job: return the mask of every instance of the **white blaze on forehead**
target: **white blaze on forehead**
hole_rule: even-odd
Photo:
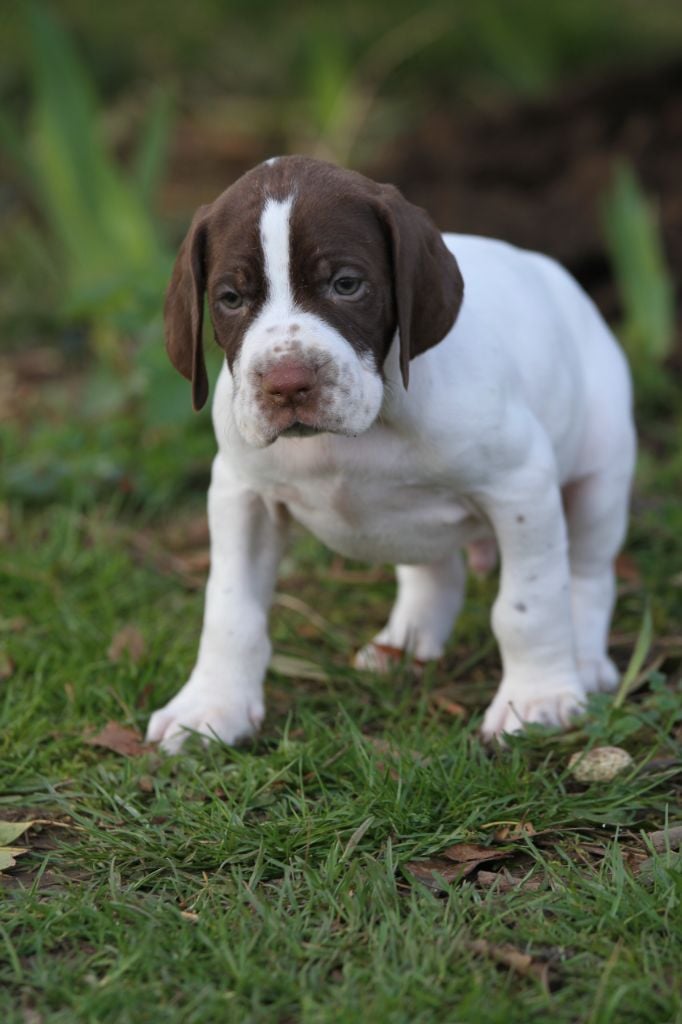
[[[290,215],[293,202],[293,196],[281,201],[269,198],[265,202],[260,221],[260,231],[267,291],[266,307],[270,310],[275,308],[286,316],[295,309],[290,280]]]

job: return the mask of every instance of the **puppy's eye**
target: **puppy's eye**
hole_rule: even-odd
[[[335,279],[332,286],[335,293],[342,297],[352,297],[359,294],[364,285],[363,278],[347,275],[342,275]]]
[[[237,309],[241,307],[243,303],[243,298],[240,293],[233,289],[226,289],[218,295],[217,303],[230,309]]]

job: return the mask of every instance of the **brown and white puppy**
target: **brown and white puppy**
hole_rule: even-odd
[[[440,656],[464,597],[464,575],[459,549],[468,545],[481,566],[490,565],[495,539],[502,554],[501,588],[492,615],[504,666],[503,682],[483,722],[486,737],[516,730],[526,721],[562,723],[581,707],[588,690],[615,686],[617,674],[605,651],[614,595],[613,561],[624,534],[634,451],[629,375],[620,351],[593,304],[555,262],[490,239],[440,234],[424,212],[408,203],[395,188],[307,157],[270,160],[246,174],[213,203],[198,210],[175,264],[165,308],[167,348],[174,365],[192,382],[194,406],[200,409],[209,394],[202,345],[203,304],[206,295],[216,339],[226,356],[213,409],[218,448],[209,495],[212,560],[198,661],[188,683],[150,722],[148,737],[174,752],[191,730],[232,743],[257,729],[264,714],[263,681],[270,655],[267,616],[289,517],[299,520],[333,549],[347,556],[397,564],[398,596],[387,626],[357,657],[359,667],[376,667],[385,648],[407,650],[420,661]]]

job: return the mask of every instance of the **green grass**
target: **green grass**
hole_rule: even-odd
[[[151,752],[128,759],[86,743],[83,735],[111,720],[143,729],[151,709],[166,700],[185,679],[194,655],[203,603],[193,577],[164,562],[168,525],[197,515],[211,443],[204,431],[190,436],[184,456],[177,437],[135,430],[79,424],[16,428],[6,435],[12,466],[0,515],[7,542],[0,569],[0,636],[14,671],[0,683],[0,819],[42,820],[16,842],[29,848],[6,875],[0,929],[0,1016],[12,1022],[356,1022],[682,1022],[679,962],[681,875],[675,854],[651,854],[644,833],[679,818],[680,790],[674,778],[680,733],[680,500],[668,467],[651,460],[628,547],[642,577],[626,584],[617,613],[615,654],[623,667],[631,655],[648,593],[652,602],[655,637],[644,685],[618,711],[596,700],[585,723],[565,736],[539,731],[492,753],[480,745],[475,730],[498,677],[497,656],[486,647],[493,582],[471,583],[468,604],[444,664],[417,683],[403,669],[382,680],[349,669],[350,651],[384,621],[392,590],[389,572],[350,584],[331,555],[309,538],[299,538],[284,564],[280,590],[305,602],[329,623],[323,630],[313,615],[276,605],[272,628],[277,652],[311,661],[327,674],[327,682],[271,676],[269,710],[263,733],[252,746],[237,750],[191,743],[183,756],[168,759]],[[414,880],[406,866],[460,841],[489,845],[499,821],[531,821],[537,836],[517,841],[506,867],[532,884],[505,892],[472,876],[434,892]],[[586,744],[622,743],[634,757],[634,768],[608,785],[579,787],[566,771],[569,755]],[[481,952],[480,940],[528,953],[546,970],[546,984]],[[108,659],[111,637],[134,622],[146,642],[140,661]],[[35,487],[51,449],[63,470],[46,490]],[[107,444],[115,474],[93,479],[92,457]],[[444,692],[470,709],[467,721],[448,714],[433,696]],[[200,486],[185,490],[191,468]]]

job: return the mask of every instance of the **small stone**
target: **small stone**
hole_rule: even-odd
[[[568,767],[576,781],[583,783],[612,781],[618,773],[633,764],[633,759],[627,751],[621,748],[612,746],[595,747],[587,752],[582,751],[574,753],[570,758]]]

